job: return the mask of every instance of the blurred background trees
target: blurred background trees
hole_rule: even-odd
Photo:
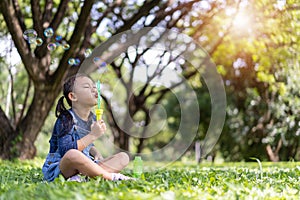
[[[77,72],[81,63],[86,59],[87,50],[92,50],[117,35],[129,30],[137,30],[147,27],[159,27],[183,34],[191,38],[206,51],[216,65],[225,85],[227,98],[227,116],[222,134],[211,155],[220,154],[226,161],[236,161],[247,160],[251,157],[273,161],[299,159],[299,117],[297,116],[299,100],[297,76],[299,72],[299,6],[296,1],[268,1],[264,0],[252,1],[183,1],[82,1],[78,0],[68,1],[2,0],[0,4],[1,12],[0,18],[1,55],[1,70],[0,143],[0,157],[5,159],[19,157],[24,159],[36,156],[35,142],[39,134],[43,132],[50,134],[54,120],[52,110],[60,93],[64,78]],[[126,96],[130,116],[143,131],[150,120],[149,111],[153,104],[162,104],[168,114],[167,120],[168,124],[159,134],[150,138],[133,138],[120,128],[113,114],[114,105],[110,104],[109,93],[102,93],[105,102],[106,118],[116,145],[123,150],[131,150],[135,152],[152,151],[163,147],[175,136],[180,124],[179,102],[169,91],[162,87],[155,87],[147,82],[142,83],[137,89],[132,87],[132,80],[135,73],[143,67],[149,70],[147,75],[151,76],[151,67],[145,56],[150,49],[142,49],[138,51],[139,47],[133,45],[117,58],[108,62],[107,70],[101,78],[105,87],[112,88],[115,80],[124,78],[120,92]],[[160,76],[175,63],[172,69],[178,71],[189,81],[197,95],[200,112],[200,123],[195,141],[203,141],[210,121],[212,107],[209,93],[200,73],[193,73],[187,61],[180,61],[180,56],[170,55],[163,51],[153,55],[153,60],[162,60],[154,63],[158,71],[153,78]],[[43,42],[40,46],[26,41],[22,35],[29,29],[34,29]],[[47,37],[43,32],[48,28],[53,28],[53,37]],[[193,142],[188,152],[193,154]],[[49,43],[53,43],[57,47],[52,49]],[[57,44],[56,36],[61,36]],[[179,51],[179,55],[185,52]]]

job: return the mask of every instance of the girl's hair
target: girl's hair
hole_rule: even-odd
[[[73,91],[74,87],[74,84],[77,77],[86,77],[91,78],[88,75],[84,74],[76,74],[72,76],[68,78],[67,78],[63,85],[63,96],[59,98],[56,108],[55,114],[57,118],[61,113],[62,113],[67,110],[67,109],[64,104],[64,98],[66,98],[66,100],[69,106],[72,107],[72,101],[69,99],[68,94]]]

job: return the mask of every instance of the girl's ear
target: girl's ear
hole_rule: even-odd
[[[76,101],[77,99],[76,95],[74,94],[76,93],[71,92],[68,94],[68,98],[72,101]]]

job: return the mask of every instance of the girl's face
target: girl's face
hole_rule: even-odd
[[[83,76],[79,77],[77,77],[74,84],[73,99],[73,104],[75,103],[91,107],[95,106],[97,103],[97,98],[98,96],[97,89],[94,83],[90,78]]]

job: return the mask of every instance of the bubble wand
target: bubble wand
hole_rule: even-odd
[[[98,120],[96,121],[101,120],[103,112],[103,109],[101,109],[101,87],[100,80],[98,80],[96,84],[97,91],[98,95],[98,101],[97,105],[98,103],[96,110],[95,109],[96,115],[96,119]]]

